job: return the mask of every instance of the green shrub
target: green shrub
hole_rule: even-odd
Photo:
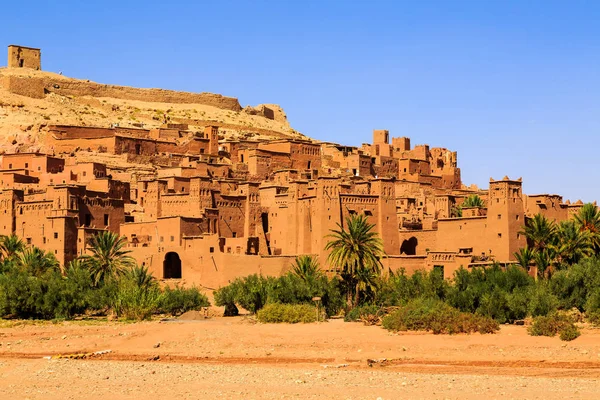
[[[112,307],[118,318],[124,318],[128,320],[143,320],[151,318],[158,308],[161,294],[159,289],[155,286],[139,286],[136,281],[126,277],[120,279],[117,292],[112,300]]]
[[[600,326],[600,311],[595,311],[591,312],[587,312],[586,315],[587,319],[589,323],[595,326]]]
[[[556,311],[559,305],[559,299],[553,294],[552,294],[548,286],[545,282],[541,282],[530,289],[530,294],[528,310],[530,315],[533,317],[550,315]]]
[[[521,320],[527,317],[528,313],[529,300],[529,296],[530,290],[522,287],[515,290],[510,294],[507,295],[508,317],[509,322],[513,322],[517,320]]]
[[[467,313],[463,313],[456,309],[436,299],[424,299],[422,298],[411,301],[405,306],[384,317],[383,322],[383,327],[392,331],[432,331],[436,334],[443,333],[469,333],[478,331],[482,333],[493,333],[499,329],[498,323],[489,317]]]
[[[600,311],[600,287],[596,287],[589,292],[587,299],[585,303],[585,311],[589,313],[590,312],[596,312]]]
[[[52,268],[44,273],[38,270],[39,276],[32,276],[29,271],[18,268],[13,268],[0,274],[0,317],[5,318],[67,319],[77,314],[84,312],[88,307],[88,296],[91,289],[91,279],[85,270],[73,272],[68,270],[66,277]]]
[[[177,286],[174,288],[166,287],[160,297],[158,308],[158,312],[169,314],[175,316],[180,315],[191,310],[198,310],[204,307],[210,306],[208,299],[197,287],[187,288],[182,288]]]
[[[237,286],[232,284],[227,286],[220,288],[213,293],[215,305],[221,307],[225,307],[224,316],[236,316],[240,313],[236,305],[236,294]]]
[[[304,280],[296,274],[290,273],[277,278],[266,278],[259,275],[252,275],[242,278],[238,278],[228,285],[219,289],[214,292],[215,305],[225,307],[225,316],[238,315],[237,304],[251,312],[255,313],[267,303],[298,304],[312,304],[313,297],[319,297],[327,315],[336,315],[344,305],[344,301],[341,291],[339,279],[335,278],[330,280],[325,276],[316,276],[309,280]]]
[[[356,307],[351,310],[345,315],[344,320],[345,322],[349,322],[358,321],[368,316],[382,316],[382,310],[379,306],[373,305],[361,305],[363,306]]]
[[[317,308],[308,304],[287,304],[271,303],[273,304],[268,304],[258,311],[257,316],[258,321],[264,323],[309,323],[317,321]],[[323,317],[319,316],[319,320]]]
[[[532,324],[528,328],[528,333],[532,336],[546,336],[553,337],[568,328],[571,329],[575,326],[571,318],[566,315],[559,313],[555,313],[550,315],[534,317]]]
[[[574,324],[571,324],[567,326],[560,332],[560,339],[564,341],[571,341],[579,337],[581,334],[579,330]]]
[[[600,287],[600,259],[596,257],[583,260],[579,263],[568,267],[568,269],[556,272],[552,277],[550,281],[550,288],[552,292],[559,300],[559,308],[566,309],[578,308],[580,311],[587,310],[589,298],[596,288]],[[593,307],[593,304],[588,305]]]
[[[268,285],[273,278],[266,278],[261,275],[255,274],[243,278],[239,278],[234,281],[234,284],[239,286],[235,292],[236,303],[245,309],[254,314],[266,304],[267,298]]]

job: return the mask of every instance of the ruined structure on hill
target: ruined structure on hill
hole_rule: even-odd
[[[0,234],[17,234],[28,243],[54,253],[63,265],[86,252],[90,236],[104,229],[126,236],[129,248],[139,264],[147,265],[156,277],[217,288],[235,277],[256,273],[275,275],[285,272],[298,254],[314,254],[327,270],[326,236],[350,215],[365,214],[382,238],[386,255],[382,262],[386,268],[408,270],[439,268],[447,278],[459,267],[514,261],[513,253],[526,244],[520,232],[527,217],[540,213],[558,221],[566,219],[583,204],[564,203],[559,195],[524,196],[521,179],[490,179],[489,190],[467,189],[462,183],[456,152],[426,145],[411,146],[410,138],[390,138],[387,130],[374,130],[372,143],[356,147],[298,139],[256,140],[219,138],[220,127],[208,125],[198,132],[185,124],[166,124],[154,129],[49,125],[45,127],[47,145],[52,154],[27,153],[3,154],[0,160]],[[486,208],[463,208],[459,218],[457,210],[465,198],[474,193],[485,199]]]

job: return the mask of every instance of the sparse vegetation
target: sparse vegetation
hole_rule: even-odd
[[[420,298],[412,301],[398,309],[383,319],[383,328],[393,331],[405,331],[409,330],[420,331],[431,331],[435,334],[445,333],[449,334],[478,332],[483,333],[493,333],[499,330],[498,322],[489,317],[468,313],[461,312],[445,303],[439,300]]]
[[[580,332],[570,317],[562,313],[554,313],[546,316],[539,316],[534,319],[532,324],[528,329],[529,334],[533,336],[548,336],[553,337],[559,334],[561,340],[569,341],[575,339],[580,336]]]

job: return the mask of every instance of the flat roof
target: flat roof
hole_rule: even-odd
[[[40,50],[40,48],[35,48],[26,46],[18,45],[14,45],[12,44],[7,46],[10,48],[11,47],[17,47],[33,50]]]

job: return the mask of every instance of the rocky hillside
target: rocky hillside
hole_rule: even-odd
[[[303,138],[304,136],[292,129],[282,108],[273,104],[241,107],[238,99],[210,93],[192,93],[158,89],[141,89],[121,86],[100,84],[88,81],[69,78],[58,74],[28,69],[18,69],[0,68],[0,152],[29,151],[44,151],[43,138],[43,127],[54,124],[108,127],[117,124],[122,127],[133,127],[154,128],[167,123],[184,123],[190,125],[190,129],[200,129],[207,125],[218,125],[223,138],[279,138],[286,137]]]

